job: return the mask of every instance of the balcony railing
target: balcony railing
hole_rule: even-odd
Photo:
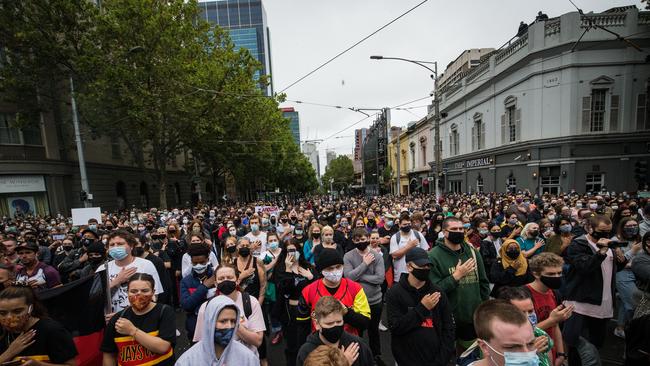
[[[559,17],[555,17],[557,18],[552,18],[547,20],[545,23],[545,37],[549,37],[555,34],[557,34],[561,32],[561,22]]]
[[[528,42],[528,33],[525,34],[513,41],[506,47],[500,51],[498,53],[495,57],[496,64],[499,64],[509,57],[514,54],[519,50],[527,46]]]
[[[587,28],[591,24],[599,25],[605,27],[609,27],[624,26],[625,24],[626,13],[622,13],[618,14],[608,14],[588,15],[584,15],[581,19],[581,28]]]

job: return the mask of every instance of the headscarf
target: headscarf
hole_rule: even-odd
[[[201,340],[180,356],[174,366],[194,366],[198,365],[213,366],[231,365],[246,366],[259,366],[259,358],[249,349],[233,337],[233,338],[226,347],[220,359],[217,359],[215,350],[214,339],[215,326],[218,315],[226,306],[230,306],[236,310],[237,315],[236,319],[240,319],[241,314],[239,310],[231,299],[226,296],[222,295],[210,300],[207,304],[205,310],[204,323]],[[236,335],[239,324],[237,320],[234,332]]]
[[[528,266],[527,260],[524,256],[519,244],[516,240],[512,239],[506,239],[499,250],[503,267],[505,269],[512,267],[514,268],[513,264],[519,262],[520,264],[516,271],[515,276],[521,276],[526,274]],[[519,249],[519,255],[517,259],[513,260],[506,254],[507,249],[511,244],[515,244]]]

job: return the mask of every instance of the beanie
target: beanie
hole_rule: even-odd
[[[318,257],[316,261],[316,270],[320,273],[324,269],[331,266],[340,264],[344,265],[343,258],[337,250],[329,248],[323,248]]]

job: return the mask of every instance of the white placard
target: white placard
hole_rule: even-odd
[[[73,221],[73,225],[77,226],[88,225],[88,220],[93,218],[100,222],[101,222],[101,211],[100,207],[91,207],[89,208],[79,208],[71,209],[71,212]]]
[[[255,208],[255,212],[261,215],[262,213],[266,213],[270,216],[279,216],[280,209],[276,206],[256,206]]]
[[[37,175],[0,175],[0,193],[11,193],[34,192],[42,192],[46,190],[43,176]]]

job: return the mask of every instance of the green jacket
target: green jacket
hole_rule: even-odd
[[[489,283],[480,253],[469,244],[462,242],[460,254],[448,248],[444,243],[444,239],[438,239],[435,246],[429,252],[429,258],[433,264],[430,274],[431,281],[443,289],[447,295],[451,309],[453,309],[454,316],[456,323],[472,324],[474,311],[478,305],[489,298],[490,289]],[[477,265],[477,269],[457,282],[452,275],[460,258],[463,263],[474,257],[471,251],[474,251]]]

